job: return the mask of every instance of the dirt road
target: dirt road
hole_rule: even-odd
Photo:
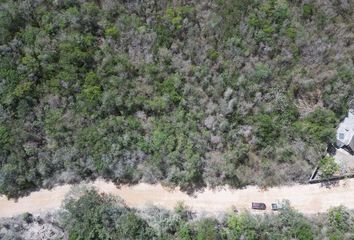
[[[252,201],[266,202],[268,209],[271,203],[284,199],[288,199],[293,207],[306,214],[312,214],[326,211],[330,207],[342,204],[352,209],[354,208],[354,179],[340,181],[338,185],[330,188],[324,187],[319,184],[307,185],[299,185],[271,188],[265,191],[253,186],[240,190],[234,190],[226,187],[222,189],[216,190],[205,189],[203,192],[198,193],[194,196],[189,196],[177,189],[172,191],[164,188],[160,185],[139,184],[134,186],[124,186],[118,189],[111,183],[98,180],[91,184],[102,192],[118,195],[125,200],[128,206],[139,208],[151,204],[157,205],[165,208],[172,209],[179,201],[183,201],[187,205],[196,211],[204,211],[214,213],[230,209],[234,205],[238,210],[249,209]],[[65,196],[70,191],[71,185],[63,185],[50,190],[42,190],[20,199],[16,202],[9,200],[4,196],[0,197],[0,217],[7,217],[27,212],[33,212],[31,213],[53,210],[59,208]]]

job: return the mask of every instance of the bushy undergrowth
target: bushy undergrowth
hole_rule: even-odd
[[[222,0],[174,1],[159,1],[63,0],[53,1],[31,0],[18,1],[2,0],[0,8],[0,193],[14,198],[39,187],[48,188],[58,183],[79,181],[83,179],[101,177],[120,183],[132,183],[140,181],[161,182],[189,191],[207,184],[213,186],[227,184],[237,187],[252,184],[266,186],[305,181],[322,156],[327,143],[334,140],[334,129],[340,118],[345,115],[353,96],[353,5],[351,1]]]

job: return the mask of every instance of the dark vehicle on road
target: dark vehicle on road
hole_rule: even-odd
[[[254,202],[252,204],[252,209],[263,210],[267,209],[266,208],[266,205],[264,203],[260,203]]]

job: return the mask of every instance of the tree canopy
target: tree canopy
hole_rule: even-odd
[[[100,177],[119,183],[157,182],[191,191],[205,185],[214,186],[228,184],[237,187],[253,184],[268,186],[295,182],[304,182],[321,159],[327,143],[334,141],[334,131],[337,123],[346,113],[354,91],[352,15],[354,7],[351,1],[333,1],[237,0],[160,1],[66,0],[51,1],[31,0],[2,0],[0,4],[0,193],[15,198],[38,188],[49,188],[59,183],[69,183]]]

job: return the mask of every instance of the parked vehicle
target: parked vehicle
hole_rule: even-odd
[[[278,203],[272,203],[271,206],[273,211],[277,211],[283,209],[283,208],[282,204]]]
[[[267,209],[266,208],[266,204],[265,203],[261,203],[253,202],[252,205],[252,209],[263,210]]]

